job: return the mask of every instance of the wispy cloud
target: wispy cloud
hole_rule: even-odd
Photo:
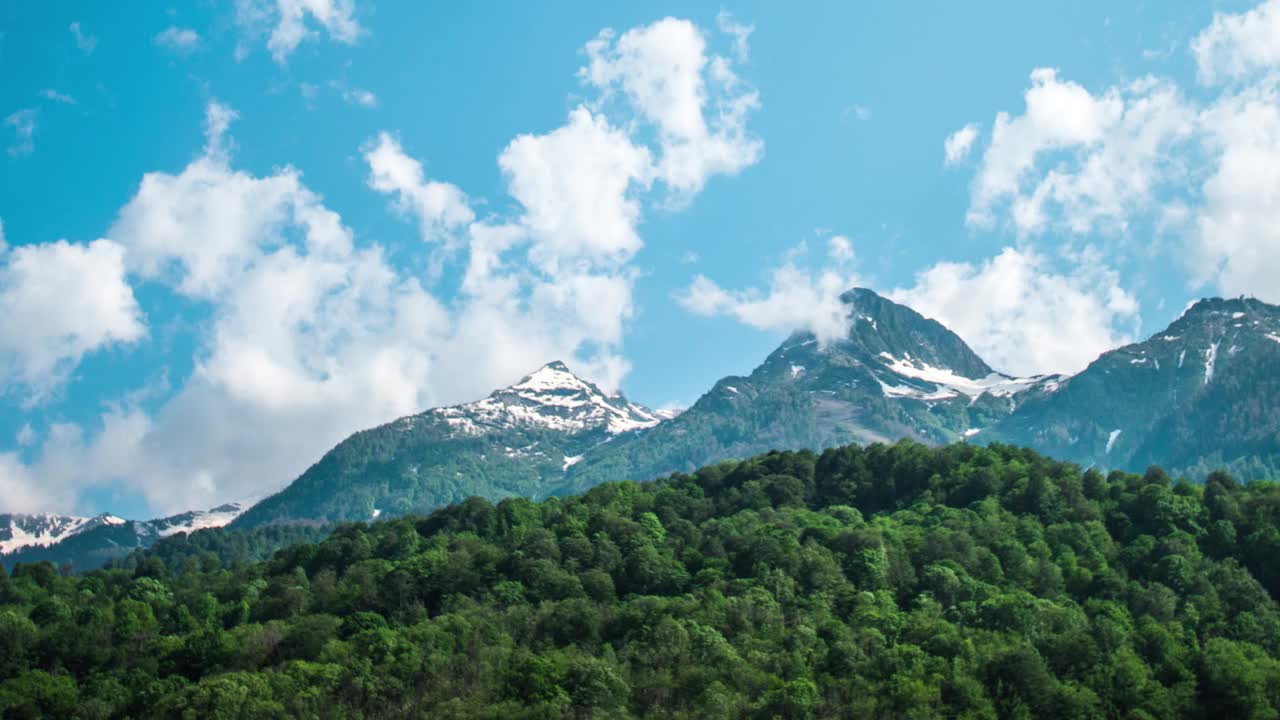
[[[8,149],[9,155],[15,157],[33,152],[34,148],[33,137],[35,129],[36,112],[34,108],[27,108],[14,112],[5,118],[4,124],[13,129],[15,137],[13,142]]]
[[[201,39],[198,33],[192,29],[170,26],[155,36],[154,41],[157,46],[179,55],[189,55],[199,47]]]
[[[67,27],[74,37],[76,45],[84,54],[89,55],[93,53],[97,44],[97,38],[84,32],[79,22],[73,22]]]
[[[64,104],[76,104],[75,98],[67,94],[62,93],[53,88],[48,88],[40,92],[42,97],[52,101]]]

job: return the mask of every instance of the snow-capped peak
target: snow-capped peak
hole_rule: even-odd
[[[157,533],[161,537],[166,537],[179,533],[190,533],[198,530],[225,526],[241,514],[248,507],[248,503],[240,503],[232,502],[204,511],[191,511],[161,519],[153,520],[148,523]]]
[[[511,386],[497,391],[481,401],[431,410],[427,414],[441,418],[454,428],[468,434],[483,434],[491,430],[515,426],[535,427],[571,433],[601,428],[612,435],[655,426],[665,418],[641,405],[628,402],[621,394],[608,395],[595,385],[574,375],[564,363],[557,361],[543,366]]]
[[[69,537],[102,525],[117,525],[125,523],[123,519],[107,514],[88,517],[40,513],[38,514],[0,514],[0,553],[9,553],[23,548],[36,546],[45,547],[55,544]]]

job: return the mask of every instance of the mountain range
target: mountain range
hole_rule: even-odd
[[[1202,299],[1167,328],[1144,341],[1108,351],[1077,374],[1015,377],[997,372],[946,326],[861,287],[841,296],[850,316],[847,336],[824,343],[807,331],[792,334],[749,375],[724,377],[682,414],[653,411],[577,377],[562,362],[549,363],[513,385],[475,402],[430,410],[356,433],[336,446],[287,487],[234,517],[231,528],[252,528],[283,523],[320,525],[423,512],[476,495],[494,500],[511,496],[538,498],[576,493],[605,481],[649,478],[776,449],[823,448],[852,443],[893,442],[904,437],[934,445],[959,441],[1016,443],[1085,466],[1138,471],[1153,463],[1196,479],[1221,466],[1245,480],[1274,474],[1280,460],[1280,322],[1280,308],[1252,299]],[[141,532],[139,545],[158,534]]]
[[[124,556],[135,549],[148,547],[164,537],[224,526],[245,510],[241,503],[228,503],[206,511],[191,511],[153,520],[127,520],[108,514],[86,517],[45,514],[0,514],[0,561],[8,568],[19,562],[37,562],[46,560],[58,565],[67,562],[79,569],[97,567],[110,560]]]

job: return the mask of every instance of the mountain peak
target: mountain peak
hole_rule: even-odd
[[[620,392],[610,396],[596,385],[577,376],[562,361],[548,362],[513,385],[495,391],[483,400],[450,407],[434,409],[425,413],[442,419],[455,429],[470,435],[478,435],[513,427],[530,427],[572,433],[577,433],[601,429],[612,435],[650,427],[666,419],[641,405],[628,402]]]
[[[495,391],[495,394],[518,389],[536,389],[589,387],[600,392],[593,384],[578,377],[562,362],[557,360],[548,363],[533,372],[526,375],[514,385]]]

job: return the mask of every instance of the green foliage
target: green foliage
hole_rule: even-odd
[[[906,442],[810,452],[777,452],[646,483],[607,483],[574,498],[461,502],[425,516],[341,526],[319,544],[294,544],[259,562],[244,561],[281,537],[229,534],[225,542],[194,534],[83,577],[60,576],[49,563],[21,564],[0,581],[0,717],[311,717],[576,718],[649,717],[1280,718],[1280,543],[1280,486],[1214,474],[1203,487],[1171,482],[1163,472],[1103,475],[1006,445],[929,447]]]

